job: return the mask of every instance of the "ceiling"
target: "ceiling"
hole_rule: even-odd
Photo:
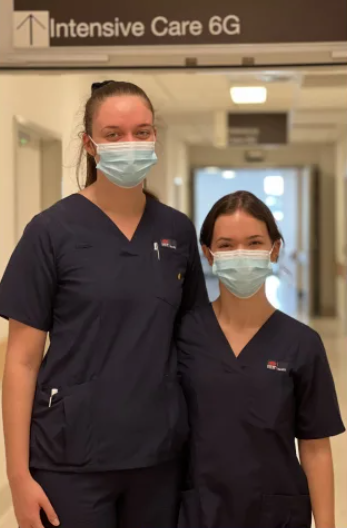
[[[290,117],[290,143],[334,143],[347,128],[347,68],[339,66],[327,68],[303,68],[295,70],[253,71],[242,70],[237,72],[219,71],[204,71],[149,73],[130,73],[118,72],[114,75],[110,74],[97,75],[84,74],[83,77],[88,85],[95,80],[110,78],[135,82],[147,92],[156,109],[158,122],[166,124],[188,144],[209,145],[213,143],[214,133],[214,117],[217,112],[270,112],[287,111]],[[244,86],[265,85],[268,90],[267,102],[263,105],[237,107],[231,100],[229,92],[230,87],[238,85]]]

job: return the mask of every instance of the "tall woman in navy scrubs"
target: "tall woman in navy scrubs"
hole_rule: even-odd
[[[179,348],[180,368],[189,406],[191,426],[190,477],[182,506],[180,528],[308,528],[311,524],[311,504],[317,528],[335,528],[333,468],[329,437],[344,432],[333,381],[322,341],[316,332],[272,307],[266,299],[264,282],[279,255],[281,243],[281,236],[270,210],[251,193],[239,192],[220,199],[208,214],[201,231],[201,242],[205,254],[220,282],[220,297],[211,305],[196,309],[185,317],[180,331]],[[299,439],[300,464],[296,455],[295,438]]]
[[[31,220],[13,254],[0,286],[0,314],[11,321],[3,388],[3,403],[8,472],[17,518],[21,528],[40,528],[60,525],[64,528],[169,528],[177,525],[181,467],[180,456],[187,432],[185,403],[176,376],[177,361],[173,340],[176,324],[181,314],[207,299],[194,228],[186,216],[143,194],[143,180],[156,160],[154,114],[151,102],[141,89],[129,83],[107,82],[95,85],[85,110],[83,143],[87,154],[87,184],[84,191],[64,199]],[[49,349],[42,362],[47,333],[51,336]]]

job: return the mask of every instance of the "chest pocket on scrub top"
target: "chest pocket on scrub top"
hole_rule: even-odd
[[[294,387],[292,379],[287,372],[278,372],[264,369],[263,372],[252,373],[250,380],[250,396],[248,414],[248,419],[253,425],[262,429],[275,429],[285,422],[291,423],[294,417]]]
[[[155,262],[155,266],[156,296],[159,298],[176,307],[180,305],[182,299],[183,287],[187,269],[188,257],[184,254],[180,253],[177,249],[174,249],[157,246],[154,244],[153,258]]]

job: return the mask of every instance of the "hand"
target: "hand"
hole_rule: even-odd
[[[30,475],[11,483],[11,489],[15,514],[20,528],[44,528],[42,524],[40,514],[42,509],[45,513],[51,525],[56,526],[60,525],[58,518],[48,498],[39,484],[30,476]]]

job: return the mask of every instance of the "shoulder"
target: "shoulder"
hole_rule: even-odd
[[[326,356],[324,345],[319,333],[306,324],[295,319],[279,311],[280,326],[283,328],[285,335],[289,337],[289,339],[295,342],[297,350],[299,363],[306,362],[310,362],[320,357],[320,358],[324,359]]]
[[[50,240],[54,234],[58,227],[60,222],[74,207],[70,196],[59,201],[55,204],[39,213],[32,218],[25,228],[22,239],[31,239]]]
[[[190,341],[199,340],[200,336],[202,336],[210,318],[213,314],[213,310],[210,303],[205,304],[207,305],[202,305],[195,308],[185,313],[185,314],[180,321],[179,328],[179,334],[180,338],[186,341]]]
[[[55,221],[63,218],[70,213],[76,211],[76,194],[73,194],[60,200],[48,208],[41,212],[38,216],[42,218],[42,222],[51,223]]]

